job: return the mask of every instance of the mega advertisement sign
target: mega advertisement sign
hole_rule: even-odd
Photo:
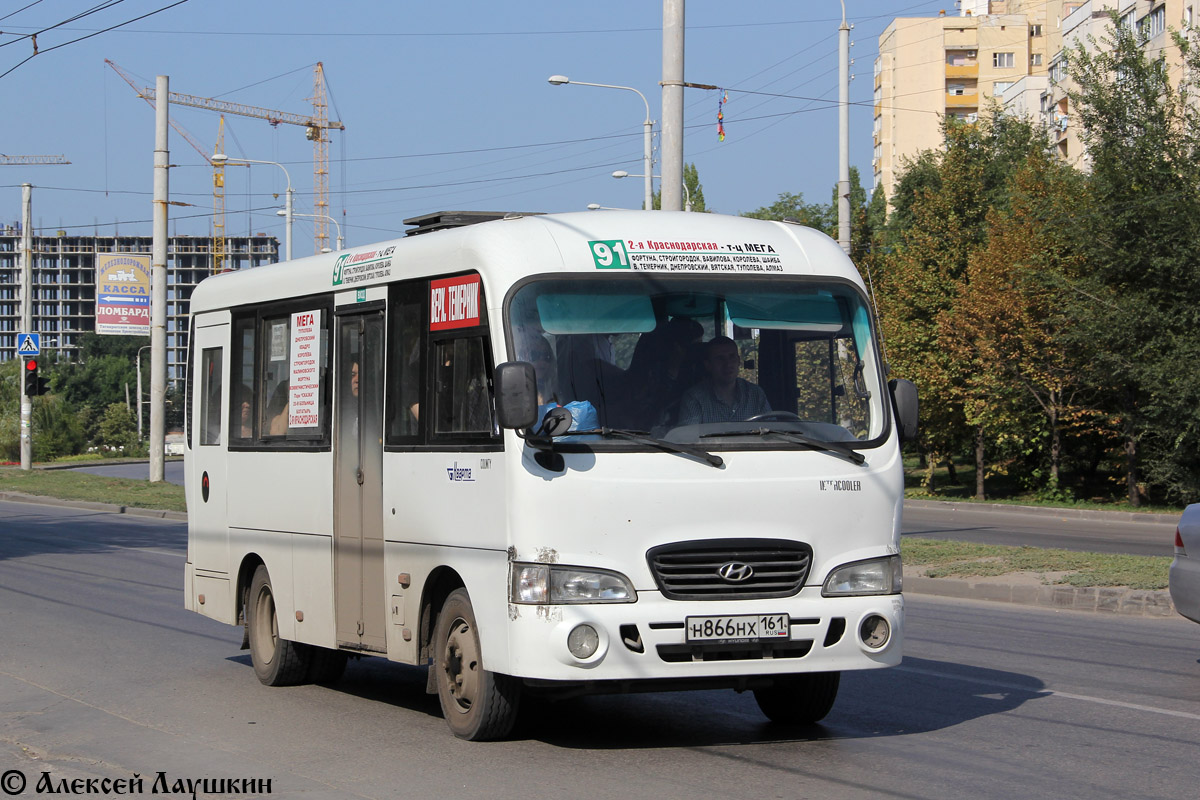
[[[109,253],[96,255],[96,330],[97,334],[147,336],[150,332],[151,278],[151,256],[120,253]]]

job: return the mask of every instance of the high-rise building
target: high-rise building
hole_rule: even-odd
[[[994,98],[999,103],[1007,96],[1027,106],[1039,102],[1048,84],[1047,73],[1051,58],[1061,49],[1061,17],[1084,3],[1070,0],[963,0],[958,16],[941,15],[927,18],[897,18],[881,33],[874,77],[874,185],[890,198],[906,161],[925,150],[941,147],[943,117],[973,122]]]
[[[1191,27],[1199,0],[959,0],[959,16],[895,19],[881,35],[875,69],[873,185],[890,199],[906,160],[943,144],[941,124],[945,116],[971,122],[994,101],[1008,114],[1032,117],[1044,125],[1059,156],[1068,163],[1087,169],[1087,155],[1068,95],[1071,85],[1068,64],[1070,51],[1079,45],[1089,50],[1106,47],[1114,11],[1120,24],[1138,32],[1149,57],[1165,54],[1172,82],[1177,86],[1183,72],[1182,59],[1170,33]]]
[[[96,305],[96,255],[107,253],[152,254],[152,236],[76,236],[59,231],[59,235],[32,237],[32,332],[39,333],[45,360],[75,359],[82,333],[95,331]],[[192,291],[212,270],[212,237],[174,236],[168,240],[166,345],[168,383],[182,381],[186,373],[189,304]],[[19,288],[21,280],[21,233],[16,226],[0,228],[0,362],[16,357],[17,333],[22,333]],[[231,269],[245,269],[279,261],[279,241],[261,233],[252,237],[225,237],[225,265]]]

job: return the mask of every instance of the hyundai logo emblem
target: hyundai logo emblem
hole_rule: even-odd
[[[753,576],[754,572],[753,568],[749,565],[744,563],[731,561],[724,564],[717,570],[718,575],[724,580],[731,583],[739,583],[747,581]]]

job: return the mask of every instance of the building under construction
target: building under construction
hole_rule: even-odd
[[[96,310],[96,254],[111,253],[152,254],[152,236],[71,236],[61,232],[56,236],[33,236],[32,241],[32,332],[40,334],[42,351],[46,359],[75,360],[81,334],[95,330]],[[175,236],[168,238],[166,339],[168,383],[182,382],[186,373],[190,298],[194,287],[213,272],[213,241],[212,237]],[[15,358],[21,323],[19,288],[21,281],[21,234],[18,226],[5,226],[0,232],[0,362]],[[231,270],[251,268],[279,261],[279,244],[275,237],[259,234],[253,237],[225,237],[224,267]]]

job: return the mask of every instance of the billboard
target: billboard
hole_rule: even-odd
[[[150,332],[151,278],[151,256],[120,253],[96,254],[96,330],[97,334],[148,336]]]

